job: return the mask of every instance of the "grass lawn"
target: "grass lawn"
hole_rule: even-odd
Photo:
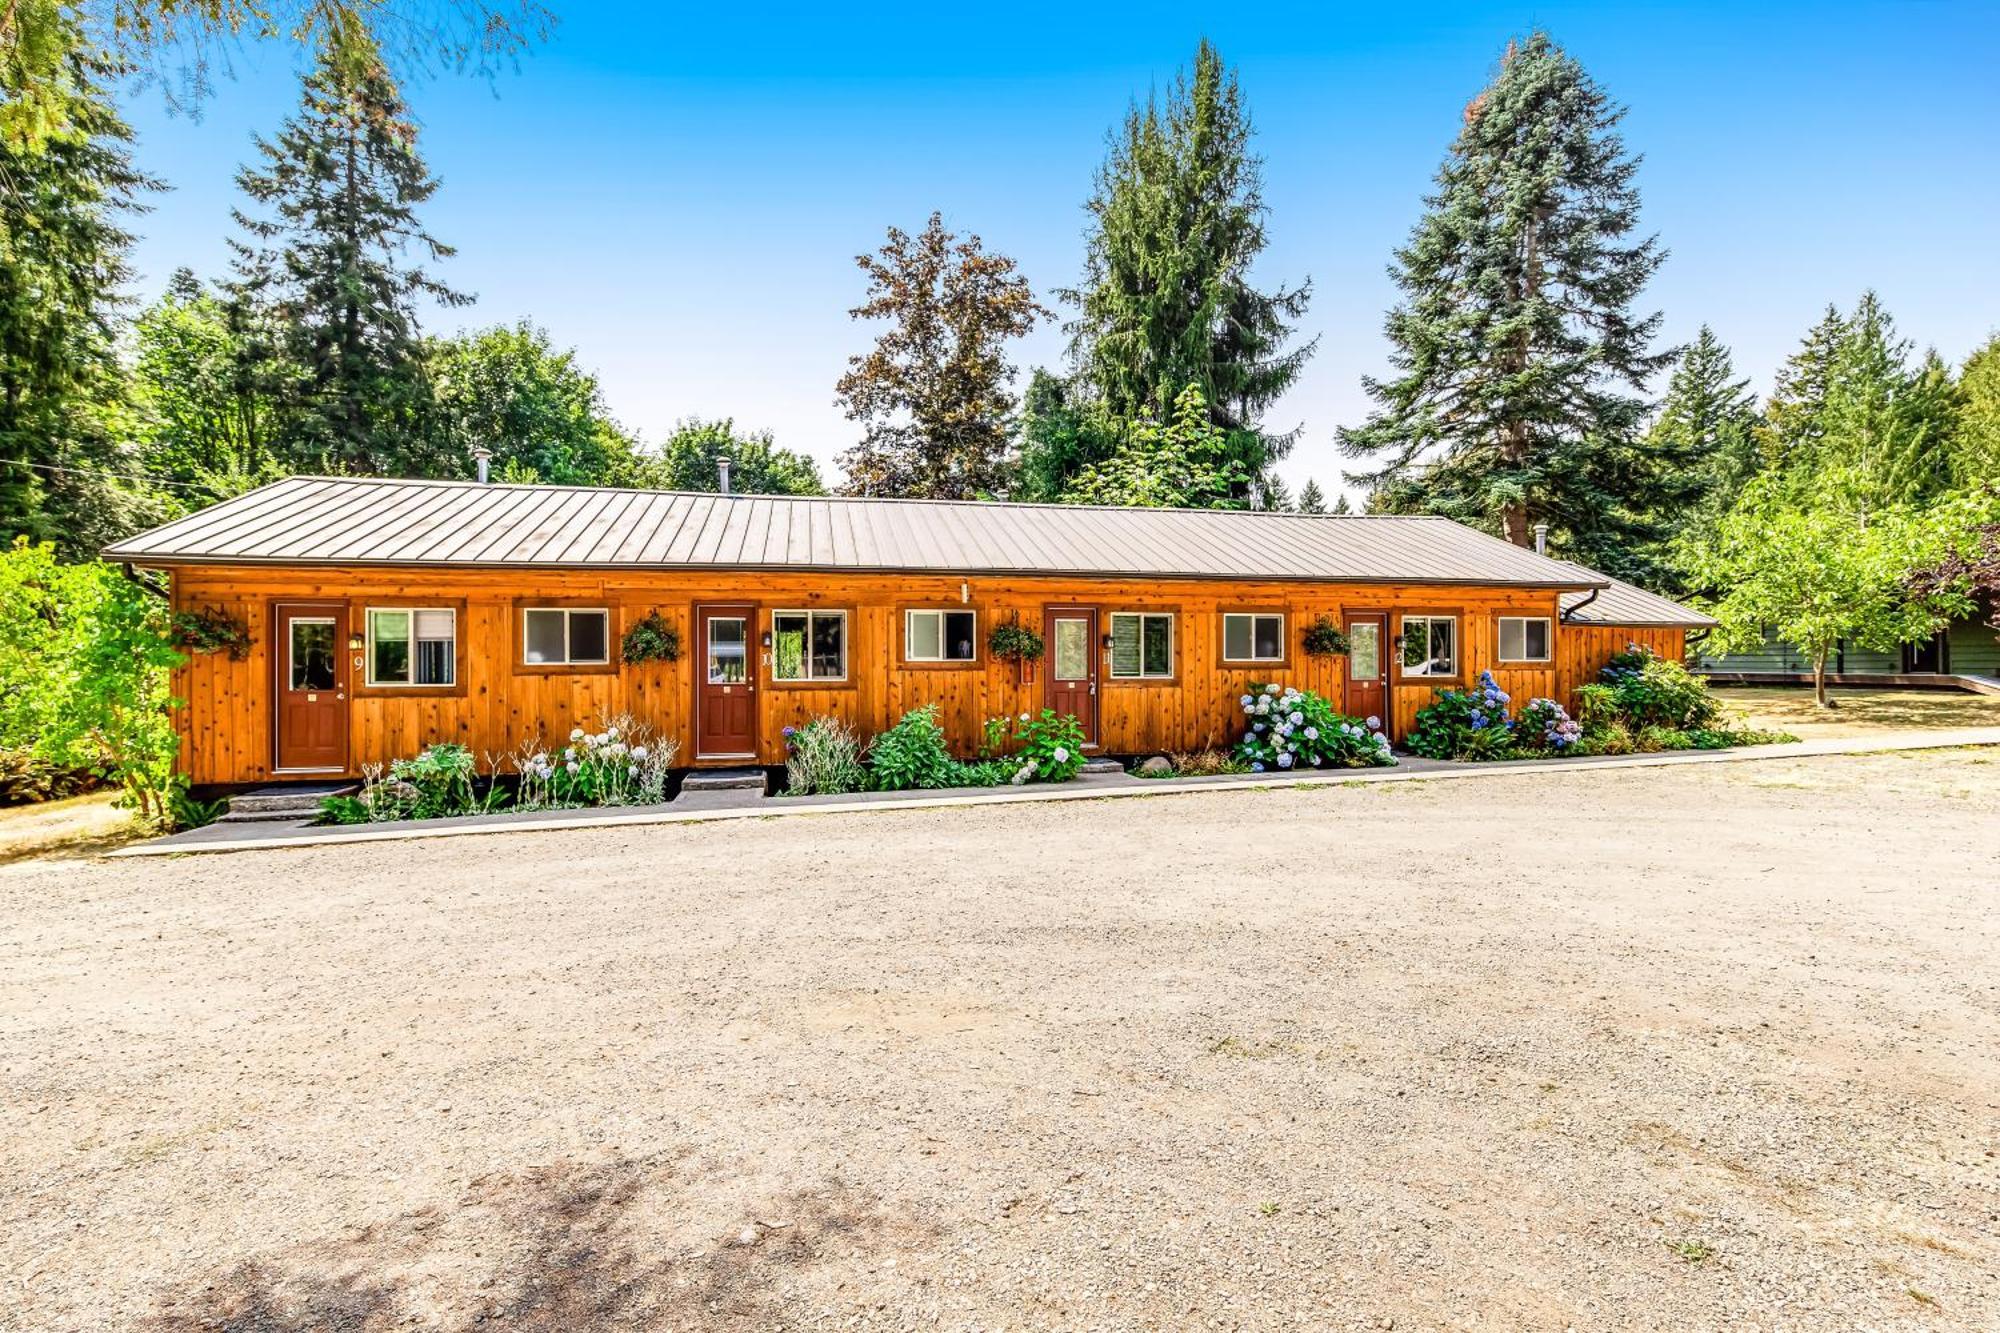
[[[1826,710],[1816,706],[1811,688],[1794,686],[1718,687],[1712,692],[1732,708],[1746,712],[1751,726],[1792,732],[1807,740],[1859,736],[1891,731],[2000,726],[2000,697],[1952,690],[1917,690],[1833,688],[1828,693],[1835,706]]]
[[[59,801],[30,805],[0,808],[0,864],[53,854],[83,855],[99,853],[143,836],[146,831],[133,820],[130,811],[113,804],[116,792],[104,791]]]

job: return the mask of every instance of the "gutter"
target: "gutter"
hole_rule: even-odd
[[[1581,611],[1597,600],[1603,590],[1603,586],[1591,589],[1584,599],[1573,606],[1561,611],[1560,620],[1564,623],[1571,623],[1575,614]]]

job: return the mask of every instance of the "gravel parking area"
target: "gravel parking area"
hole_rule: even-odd
[[[0,865],[0,1329],[193,1330],[983,1328],[1994,1329],[2000,1294],[2000,751],[1992,749],[599,830],[162,859]]]

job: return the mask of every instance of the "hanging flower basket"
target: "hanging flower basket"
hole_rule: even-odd
[[[231,660],[240,661],[248,657],[252,641],[248,626],[244,619],[219,605],[175,613],[170,621],[169,638],[175,647],[194,653],[226,652]]]
[[[653,611],[630,627],[621,639],[621,653],[624,663],[638,665],[653,661],[677,662],[682,654],[681,632],[657,611]]]
[[[1010,661],[1016,665],[1021,683],[1031,682],[1034,678],[1035,664],[1044,656],[1045,644],[1041,634],[1015,620],[997,625],[989,634],[988,647],[990,655],[999,660]]]
[[[1343,655],[1350,651],[1351,645],[1347,635],[1332,616],[1322,615],[1309,624],[1302,633],[1302,648],[1307,655],[1313,657],[1327,657]]]

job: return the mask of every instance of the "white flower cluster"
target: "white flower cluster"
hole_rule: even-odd
[[[1386,765],[1395,763],[1387,737],[1379,730],[1379,720],[1371,717],[1366,725],[1338,716],[1320,696],[1274,682],[1239,697],[1239,705],[1251,724],[1238,746],[1239,754],[1249,761],[1252,771],[1266,771],[1270,765],[1285,771],[1301,763],[1320,768],[1329,762]]]
[[[601,732],[574,727],[560,752],[532,745],[517,757],[516,765],[521,781],[518,804],[523,808],[545,808],[652,803],[665,799],[666,778],[677,747],[648,743],[650,733],[627,717],[608,720]]]

